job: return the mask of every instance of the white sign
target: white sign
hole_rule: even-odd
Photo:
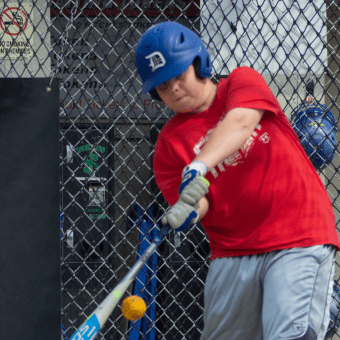
[[[0,11],[0,58],[16,59],[19,57],[23,57],[28,58],[33,57],[33,27],[30,19],[30,15],[33,9],[32,3],[20,6],[3,6]]]
[[[309,1],[303,0],[290,1],[274,0],[209,0],[201,2],[201,33],[213,61],[213,67],[217,74],[228,74],[239,65],[250,66],[260,72],[275,74],[277,73],[286,74],[297,72],[301,75],[311,71],[315,74],[321,74],[327,64],[327,50],[325,44],[327,40],[327,28],[324,20],[326,16],[326,3],[322,0]]]

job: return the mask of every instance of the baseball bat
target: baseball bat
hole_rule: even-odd
[[[165,225],[159,232],[150,245],[131,269],[110,293],[106,297],[89,317],[79,328],[69,340],[94,340],[114,309],[117,305],[120,299],[137,276],[139,272],[161,242],[171,229],[170,225]]]

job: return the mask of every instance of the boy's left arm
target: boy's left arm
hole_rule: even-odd
[[[237,108],[230,110],[221,122],[215,129],[207,142],[206,142],[201,151],[194,161],[198,161],[203,162],[206,166],[206,172],[210,171],[213,168],[225,159],[237,152],[246,142],[253,132],[261,120],[264,112],[264,110],[244,108]]]
[[[255,129],[261,120],[264,112],[264,110],[244,108],[234,108],[228,112],[222,121],[215,129],[208,140],[203,147],[199,154],[190,165],[184,168],[181,185],[179,190],[180,198],[187,203],[193,205],[199,201],[207,192],[209,184],[204,179],[204,175],[222,161],[235,153],[244,145]]]
[[[239,150],[251,135],[262,118],[264,110],[241,108],[236,108],[229,111],[222,121],[215,129],[209,139],[203,147],[199,155],[183,170],[182,181],[179,190],[180,198],[177,202],[167,213],[162,219],[163,224],[170,224],[172,228],[181,231],[187,228],[205,215],[209,208],[209,204],[207,200],[204,196],[208,191],[209,183],[204,177],[208,171],[209,171],[219,163]]]

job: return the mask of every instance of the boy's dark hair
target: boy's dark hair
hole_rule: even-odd
[[[193,62],[192,64],[194,68],[195,74],[198,79],[203,79],[205,78],[200,75],[200,58],[198,57],[196,57]],[[154,100],[161,101],[163,100],[159,97],[159,96],[156,89],[155,88],[149,91],[149,92],[151,96]]]

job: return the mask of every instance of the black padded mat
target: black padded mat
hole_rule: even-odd
[[[0,339],[12,340],[35,340],[39,339],[60,340],[61,301],[60,294],[60,237],[59,214],[59,83],[57,79],[53,80],[51,93],[45,90],[50,80],[46,78],[29,78],[25,79],[0,79],[0,175],[1,183],[0,206],[0,318]]]

